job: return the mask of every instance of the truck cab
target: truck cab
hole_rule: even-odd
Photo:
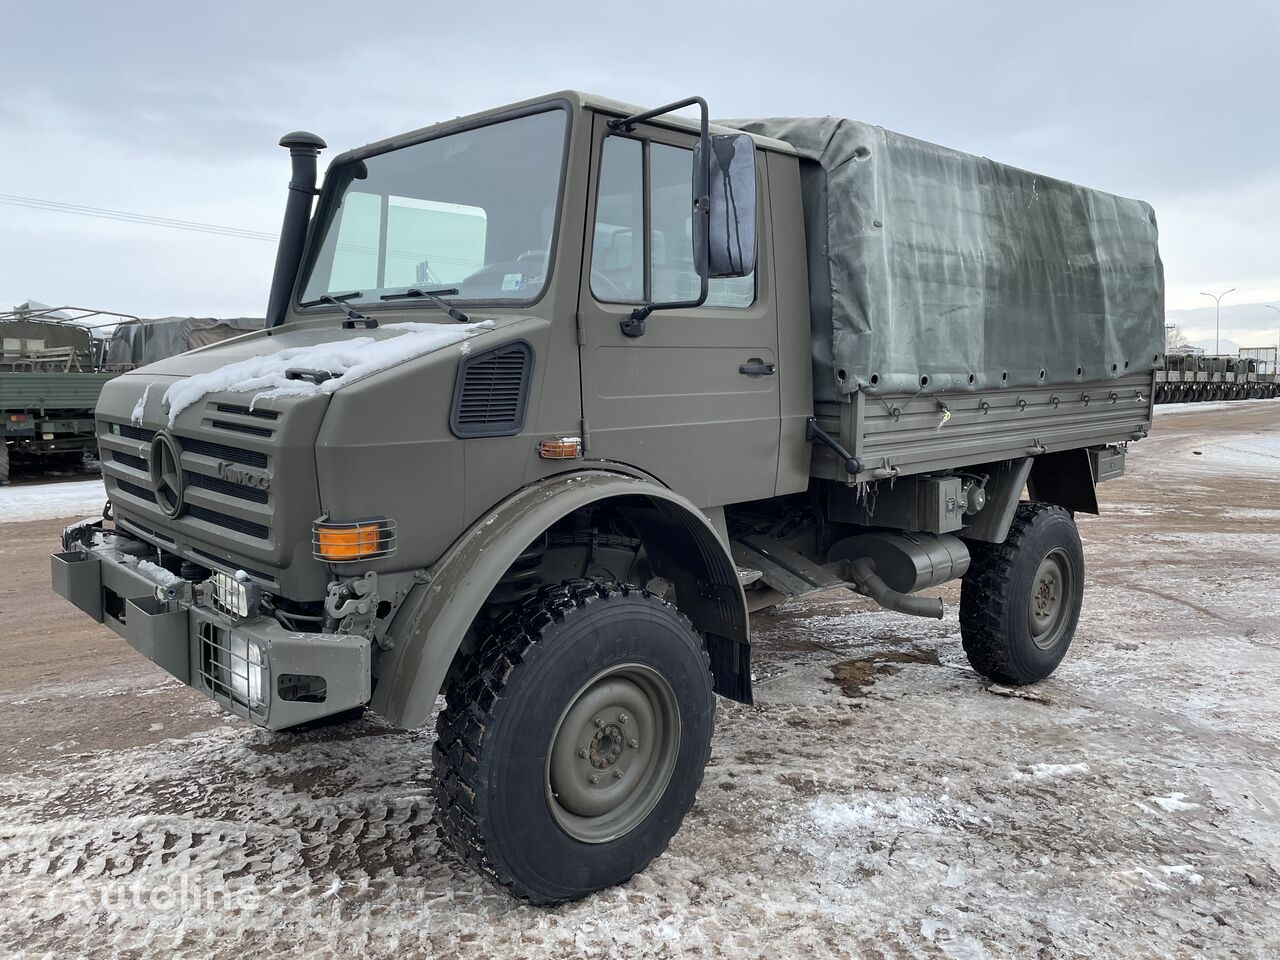
[[[782,138],[712,124],[699,97],[651,110],[567,91],[396,136],[337,155],[316,191],[317,136],[288,134],[293,170],[265,328],[122,375],[106,384],[95,415],[110,514],[69,527],[51,561],[55,589],[167,670],[247,720],[278,731],[369,710],[402,727],[435,721],[434,790],[443,833],[468,862],[519,898],[556,904],[627,879],[662,849],[692,803],[709,750],[715,694],[751,702],[749,611],[821,589],[851,588],[897,611],[940,618],[943,605],[919,592],[962,576],[964,645],[978,671],[1006,683],[1035,682],[1066,655],[1083,597],[1083,559],[1072,512],[1097,509],[1094,484],[1123,470],[1124,446],[1149,428],[1152,363],[1097,376],[1081,366],[1071,384],[974,381],[952,391],[879,389],[818,346],[815,331],[833,327],[814,259],[826,251],[813,202],[822,167]]]

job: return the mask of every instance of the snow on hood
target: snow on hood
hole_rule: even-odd
[[[475,323],[450,325],[411,322],[382,325],[379,331],[394,331],[392,336],[350,338],[285,349],[235,362],[206,372],[193,375],[171,385],[164,394],[170,427],[180,413],[208,394],[219,392],[254,393],[250,406],[258,401],[278,397],[300,397],[332,393],[357,380],[456,343],[462,343],[485,330],[494,328],[494,321],[487,320]],[[324,370],[334,376],[319,384],[306,380],[288,380],[285,373],[291,369]]]

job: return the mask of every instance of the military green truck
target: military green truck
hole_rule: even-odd
[[[96,452],[94,408],[103,385],[112,377],[101,369],[102,346],[91,330],[97,323],[133,319],[76,308],[51,309],[27,305],[0,313],[0,420],[5,428],[0,448],[0,486],[9,483],[11,463],[24,461],[37,466],[74,467]]]
[[[1122,473],[1127,443],[1147,435],[1163,345],[1162,275],[1151,208],[844,119],[710,121],[699,97],[647,111],[570,91],[440,124],[342,153],[315,190],[319,137],[288,134],[292,174],[264,330],[124,374],[105,387],[96,416],[112,516],[71,525],[51,561],[54,589],[181,680],[249,721],[277,731],[369,710],[403,728],[436,723],[431,776],[442,835],[462,859],[518,897],[548,905],[625,881],[663,850],[693,803],[709,753],[716,697],[752,701],[750,611],[813,592],[848,587],[899,613],[941,618],[942,602],[921,592],[960,578],[960,636],[973,667],[998,684],[1043,680],[1067,654],[1081,609],[1086,571],[1074,515],[1098,512],[1096,484]]]

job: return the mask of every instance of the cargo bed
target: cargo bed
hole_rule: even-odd
[[[865,465],[862,473],[852,477],[826,447],[815,447],[811,468],[812,476],[851,483],[939,470],[1139,439],[1148,435],[1152,421],[1153,374],[1148,372],[1105,381],[981,392],[956,391],[931,394],[852,395],[849,402],[837,401],[817,402],[815,411],[819,424]]]

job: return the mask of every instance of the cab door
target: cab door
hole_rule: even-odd
[[[632,463],[703,507],[774,497],[779,453],[780,414],[777,313],[772,290],[772,246],[767,228],[768,188],[765,166],[757,150],[758,258],[752,276],[710,280],[708,299],[700,308],[655,309],[645,318],[643,335],[627,336],[621,328],[636,308],[648,303],[696,299],[700,281],[694,266],[691,206],[694,134],[644,124],[625,135],[610,132],[606,117],[594,116],[592,168],[578,320],[586,457]]]

